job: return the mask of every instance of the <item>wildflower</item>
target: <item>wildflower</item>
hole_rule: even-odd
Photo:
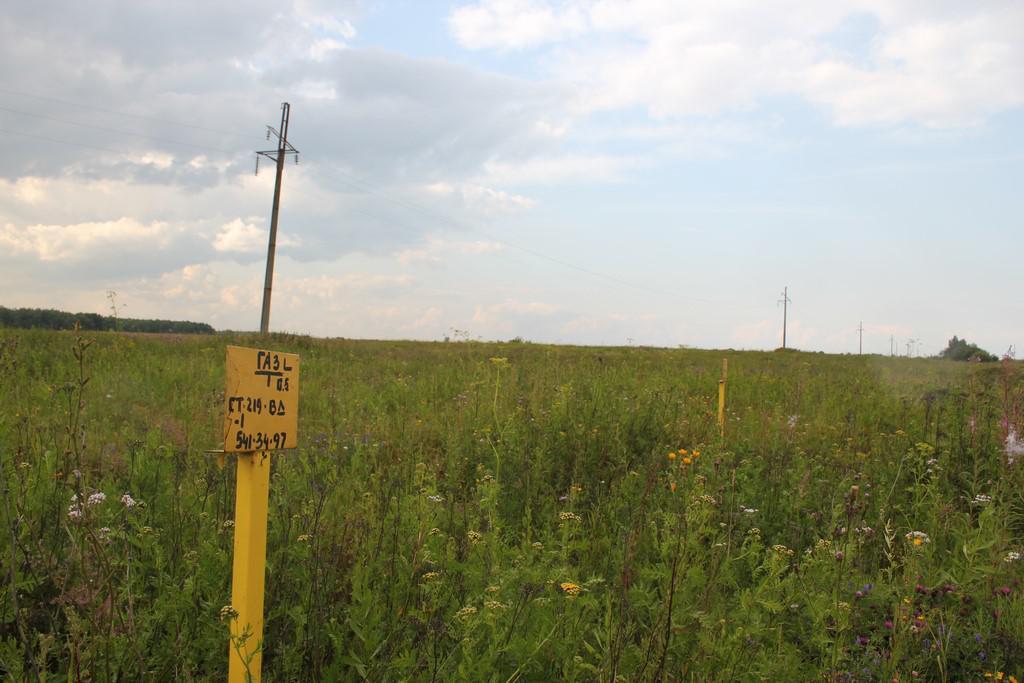
[[[500,610],[505,608],[505,605],[499,601],[490,600],[492,601],[485,601],[484,606],[486,609],[494,611]]]
[[[442,496],[438,495],[429,495],[428,494],[427,499],[435,503],[440,503],[444,502],[444,498]]]
[[[301,543],[307,542],[311,540],[313,535],[309,534],[302,534],[297,537],[297,541]]]
[[[500,591],[500,587],[495,585],[491,585],[485,588],[485,592],[491,594],[496,593]]]
[[[152,533],[153,529],[151,527],[147,526],[143,526],[140,530],[140,534],[145,535]]]
[[[790,415],[787,419],[787,424],[790,429],[794,429],[797,425],[799,419],[799,415],[793,414],[795,415]]]
[[[679,449],[679,452],[678,450],[679,455],[687,455],[688,453],[687,449]]]
[[[581,517],[577,514],[573,512],[569,511],[564,511],[559,513],[559,518],[561,522],[573,521],[577,522],[581,521]]]
[[[790,556],[794,554],[793,550],[781,544],[777,544],[772,546],[772,550],[781,555]]]
[[[983,494],[977,494],[972,501],[973,504],[978,505],[985,505],[991,502],[992,500],[991,496]]]
[[[99,535],[104,537],[109,536],[110,532],[111,534],[111,529],[108,527],[101,527],[98,531]]]
[[[754,514],[760,511],[756,508],[747,507],[741,506],[740,511],[746,514]]]
[[[435,527],[428,532],[428,536],[434,536],[439,535],[443,533],[439,528]]]
[[[904,537],[915,546],[920,546],[924,544],[930,543],[930,538],[925,532],[917,531],[910,531]]]
[[[129,492],[125,492],[122,496],[120,500],[125,507],[130,509],[134,507],[138,504],[136,500],[133,499]]]
[[[670,482],[670,489],[672,493],[675,493],[677,489],[677,485],[675,481],[671,481],[673,482]]]
[[[507,357],[492,357],[488,359],[492,364],[499,368],[506,368],[510,365],[509,361]]]
[[[219,613],[221,621],[228,621],[236,619],[239,615],[238,611],[231,605],[225,605],[220,609]]]
[[[670,451],[667,456],[669,460],[675,460],[677,456],[676,452],[674,451]]]
[[[690,465],[693,461],[691,457],[687,456],[682,459],[682,463],[686,465]]]
[[[711,505],[716,505],[717,503],[716,499],[712,496],[707,494],[703,494],[698,498],[699,502]]]
[[[472,545],[478,544],[482,539],[482,535],[479,531],[471,530],[467,534],[467,538]]]
[[[539,551],[544,549],[544,547],[543,543],[539,542],[533,542],[531,545],[532,548]]]
[[[456,618],[465,620],[477,613],[477,608],[472,606],[465,606],[456,612]]]
[[[869,637],[865,635],[862,635],[857,637],[857,643],[862,646],[867,646],[869,643]]]
[[[1020,552],[1014,551],[1009,551],[1004,558],[1004,562],[1009,563],[1021,560],[1022,556]]]
[[[422,578],[424,582],[428,582],[437,579],[440,575],[440,573],[435,571],[431,571],[423,574]]]
[[[235,524],[234,520],[225,520],[222,524],[222,528],[225,529],[229,529],[233,528]]]
[[[82,507],[77,503],[72,503],[68,509],[68,517],[73,520],[79,519],[82,515]]]
[[[101,492],[95,492],[90,494],[87,500],[87,506],[93,506],[98,505],[105,501],[106,497],[105,493]]]
[[[581,592],[581,588],[578,584],[571,582],[563,582],[559,584],[562,591],[570,597],[575,597]]]

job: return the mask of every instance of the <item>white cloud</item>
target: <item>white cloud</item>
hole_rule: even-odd
[[[50,224],[38,224],[21,227],[9,223],[0,228],[0,244],[18,253],[32,256],[46,262],[83,260],[100,252],[121,252],[128,246],[142,246],[157,249],[167,245],[176,230],[164,222],[141,223],[134,219],[124,217],[114,221],[90,222],[64,225]]]
[[[486,240],[468,241],[451,241],[439,239],[430,239],[423,246],[401,250],[395,253],[395,257],[398,262],[404,265],[419,263],[441,263],[447,254],[470,255],[477,255],[500,252],[504,250],[505,246],[499,242]]]
[[[474,183],[466,182],[455,183],[440,181],[425,185],[423,189],[430,195],[441,197],[457,198],[460,202],[462,208],[488,215],[499,213],[507,213],[531,208],[536,204],[533,200],[523,195],[513,193]]]
[[[582,7],[574,3],[564,4],[559,10],[543,0],[485,0],[474,6],[467,6],[456,9],[449,18],[449,24],[456,38],[462,45],[471,49],[493,48],[504,49],[517,49],[533,47],[579,34],[586,28],[586,17]]]
[[[407,275],[385,275],[361,273],[352,273],[341,276],[329,276],[325,275],[300,278],[290,278],[282,280],[277,290],[285,296],[326,301],[333,301],[355,292],[365,292],[369,291],[384,292],[405,289],[413,283],[412,277]]]
[[[483,164],[480,182],[491,185],[518,185],[533,184],[540,185],[586,181],[600,181],[604,182],[620,180],[626,169],[639,163],[636,159],[601,154],[589,155],[568,154],[560,156],[539,156],[521,160],[492,160]]]
[[[888,3],[877,0],[841,0],[826,3],[797,0],[769,3],[750,1],[607,0],[550,2],[486,0],[454,10],[449,23],[457,40],[468,48],[516,49],[555,45],[545,60],[555,78],[579,86],[578,105],[583,112],[644,107],[655,118],[707,115],[755,107],[762,98],[797,95],[828,110],[839,125],[915,123],[935,127],[971,126],[994,113],[1024,105],[1024,7],[1019,3]],[[849,22],[869,18],[853,35],[859,45],[850,46],[836,36]]]
[[[259,218],[250,218],[245,221],[237,218],[223,225],[213,241],[213,248],[218,252],[230,252],[247,254],[262,253],[266,250],[269,238],[269,229],[263,225]],[[299,241],[279,231],[276,240],[277,247],[289,247],[298,245]]]
[[[32,205],[41,203],[47,196],[47,179],[30,176],[24,176],[12,182],[0,179],[0,187],[5,195],[11,196],[23,203]]]
[[[474,323],[486,324],[493,323],[512,323],[515,319],[543,317],[551,316],[560,310],[557,306],[545,302],[535,301],[521,301],[509,299],[497,304],[483,305],[477,305],[472,319]],[[500,329],[505,325],[497,325],[495,329]]]

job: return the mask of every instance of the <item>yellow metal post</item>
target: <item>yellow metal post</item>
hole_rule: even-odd
[[[728,360],[726,357],[723,361],[722,377],[719,381],[718,412],[718,420],[720,428],[720,435],[724,437],[726,389],[728,369]]]
[[[232,606],[237,613],[231,624],[232,640],[229,655],[229,683],[258,683],[261,679],[265,567],[271,458],[268,452],[238,454],[232,585]]]

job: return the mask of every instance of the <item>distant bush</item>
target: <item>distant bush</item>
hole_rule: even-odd
[[[982,362],[992,362],[998,360],[996,356],[980,348],[975,344],[970,344],[964,339],[960,339],[955,335],[949,342],[947,348],[940,352],[940,357],[952,360],[961,361],[978,360]]]
[[[157,333],[211,334],[216,331],[207,323],[150,319],[117,318],[91,313],[72,313],[51,309],[20,308],[11,309],[0,306],[0,327],[30,329],[49,329],[54,330],[73,329],[77,323],[80,329],[88,331],[112,331],[116,330],[130,332]]]

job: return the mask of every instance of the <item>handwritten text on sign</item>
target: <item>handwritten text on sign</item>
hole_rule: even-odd
[[[244,452],[289,449],[297,447],[299,380],[299,355],[233,346],[227,346],[225,406],[224,452]]]

